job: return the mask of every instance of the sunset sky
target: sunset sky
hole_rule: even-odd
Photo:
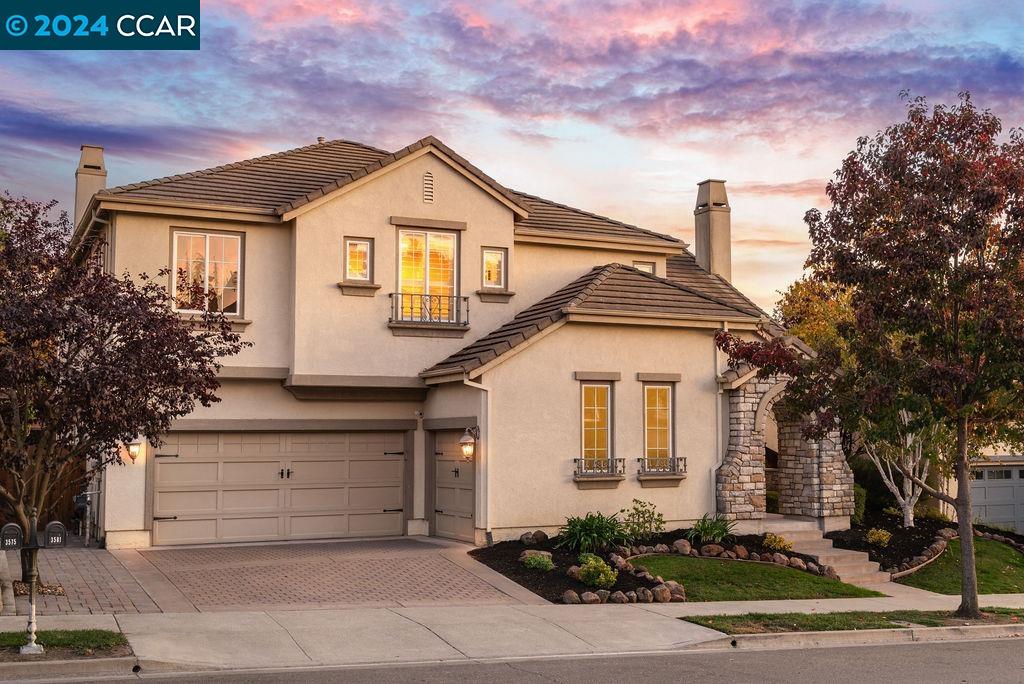
[[[1024,119],[1024,3],[987,1],[817,2],[774,0],[635,1],[357,2],[350,0],[203,0],[201,52],[0,52],[0,187],[37,199],[57,198],[69,211],[79,143],[105,145],[111,185],[177,173],[312,143],[319,136],[354,139],[391,150],[433,133],[505,185],[691,240],[696,182],[708,177],[726,178],[733,208],[734,282],[766,308],[800,272],[808,247],[802,217],[807,208],[825,206],[824,184],[856,139],[902,117],[901,90],[947,102],[965,88],[1012,127]]]

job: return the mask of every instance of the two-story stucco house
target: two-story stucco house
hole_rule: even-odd
[[[109,547],[397,535],[437,535],[481,544],[538,528],[555,529],[568,516],[593,511],[616,512],[637,498],[654,502],[672,526],[718,510],[756,530],[765,516],[765,435],[778,433],[779,464],[771,475],[780,494],[781,512],[816,517],[824,528],[844,525],[852,507],[852,476],[833,442],[803,443],[798,425],[774,424],[772,405],[785,386],[728,366],[712,337],[719,328],[765,336],[766,314],[730,285],[730,209],[723,180],[698,184],[695,257],[680,240],[504,187],[432,136],[394,152],[340,139],[196,172],[106,189],[102,148],[83,146],[77,177],[75,245],[103,245],[106,267],[117,273],[172,271],[167,284],[176,293],[184,280],[200,283],[209,296],[202,302],[177,301],[183,317],[206,305],[223,311],[251,345],[222,369],[221,402],[178,420],[161,446],[143,445],[136,458],[101,474],[99,524]]]

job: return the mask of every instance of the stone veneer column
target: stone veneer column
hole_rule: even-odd
[[[729,438],[727,452],[717,474],[718,512],[728,518],[736,520],[762,519],[765,515],[766,493],[764,462],[764,439],[763,428],[757,429],[755,422],[756,412],[763,396],[776,383],[755,378],[729,393]]]
[[[804,422],[795,420],[779,420],[779,509],[781,514],[817,517],[849,516],[853,510],[853,476],[842,450],[838,432],[834,431],[818,440],[808,442],[803,436]]]

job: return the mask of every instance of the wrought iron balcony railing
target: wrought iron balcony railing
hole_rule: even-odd
[[[388,323],[403,323],[468,326],[469,322],[469,298],[456,296],[404,293],[391,293],[390,297],[391,301],[391,314]]]
[[[625,458],[578,458],[573,460],[575,468],[574,477],[576,478],[624,476],[625,470]]]
[[[685,475],[687,471],[686,457],[643,457],[637,459],[639,467],[638,470],[638,475]]]

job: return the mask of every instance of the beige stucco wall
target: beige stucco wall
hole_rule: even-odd
[[[174,230],[225,231],[243,233],[243,317],[253,322],[244,328],[243,339],[255,343],[238,355],[225,360],[224,364],[277,367],[287,367],[291,356],[290,345],[291,310],[290,297],[291,268],[289,259],[291,225],[226,222],[152,215],[117,213],[113,234],[113,273],[120,274],[127,271],[133,274],[146,273],[154,277],[160,270],[170,268],[172,255],[172,234]],[[160,280],[169,287],[169,276]]]
[[[714,468],[718,465],[716,358],[711,330],[568,324],[483,375],[482,382],[491,388],[490,448],[492,529],[496,539],[512,536],[524,528],[558,526],[565,517],[598,510],[608,515],[628,506],[634,497],[655,503],[669,523],[694,519],[714,509]],[[580,490],[572,481],[573,459],[580,455],[580,383],[573,378],[574,371],[621,372],[621,380],[614,383],[613,428],[614,456],[626,458],[626,479],[615,489]],[[676,454],[688,459],[688,477],[676,488],[643,488],[634,476],[643,447],[642,383],[636,380],[636,373],[680,373],[674,409]]]

